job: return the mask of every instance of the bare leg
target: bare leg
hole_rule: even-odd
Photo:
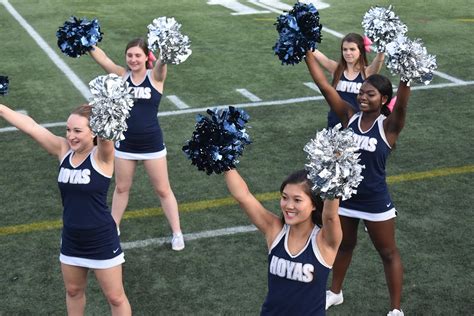
[[[180,221],[179,216],[177,200],[176,199],[169,182],[166,157],[162,157],[162,158],[144,161],[144,166],[156,193],[158,196],[165,215],[174,234],[181,233]]]
[[[118,227],[128,204],[129,198],[129,194],[132,184],[137,162],[133,160],[128,160],[119,158],[115,158],[115,178],[116,184],[113,196],[112,207],[112,215]]]
[[[391,309],[400,309],[403,280],[403,267],[399,251],[396,245],[395,238],[395,218],[381,222],[374,222],[366,221],[365,220],[369,235],[382,260],[384,268],[385,276],[390,296],[391,304]]]
[[[84,313],[86,302],[86,297],[85,292],[87,284],[87,279],[88,269],[86,268],[68,265],[61,263],[61,268],[64,282],[66,290],[66,299],[67,311],[69,316],[84,315]]]
[[[106,269],[96,269],[95,272],[96,277],[101,287],[103,292],[109,303],[111,310],[113,316],[125,316],[132,315],[131,307],[127,297],[124,290],[122,278],[122,265]]]
[[[339,293],[342,289],[343,282],[347,271],[351,262],[353,251],[355,248],[357,241],[357,231],[359,219],[352,218],[343,216],[340,216],[342,230],[343,232],[343,239],[340,246],[333,266],[333,270],[332,283],[330,289],[333,293]]]

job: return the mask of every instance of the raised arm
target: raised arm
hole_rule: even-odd
[[[354,113],[351,106],[343,100],[335,89],[328,81],[323,71],[313,55],[312,51],[307,51],[305,59],[308,69],[314,81],[319,88],[324,97],[331,108],[337,115],[345,128],[348,125],[349,119]]]
[[[380,71],[382,67],[384,59],[385,56],[383,52],[378,52],[380,53],[377,53],[375,58],[372,61],[370,65],[366,68],[365,72],[367,77],[374,74],[378,74]]]
[[[49,153],[60,159],[62,158],[69,148],[66,139],[55,135],[48,130],[37,123],[30,117],[21,113],[17,112],[2,104],[0,104],[0,117],[2,117],[8,122],[32,138]]]
[[[400,81],[397,92],[397,97],[395,105],[391,114],[387,118],[384,122],[384,129],[386,136],[387,140],[392,147],[396,142],[400,133],[404,126],[406,117],[408,103],[409,97],[411,92],[409,87],[406,82]]]
[[[104,139],[97,137],[97,150],[95,154],[95,158],[101,169],[104,172],[108,175],[112,176],[114,167],[114,142],[109,140]]]
[[[163,63],[160,57],[156,62],[153,69],[152,73],[152,77],[156,86],[156,88],[158,88],[161,93],[163,92],[164,84],[167,74],[167,64]]]
[[[318,50],[316,50],[312,53],[315,58],[320,64],[320,65],[333,75],[337,68],[338,64],[337,62],[333,60],[328,58],[328,57]]]
[[[97,62],[107,73],[113,73],[118,75],[119,76],[123,76],[126,71],[123,67],[116,64],[108,57],[102,49],[97,46],[94,46],[94,47],[89,53],[93,60]]]
[[[262,205],[249,190],[247,185],[240,175],[237,170],[233,169],[225,172],[225,179],[227,187],[230,193],[247,215],[252,223],[265,235],[269,247],[276,236],[283,226],[279,217],[266,209]]]
[[[324,200],[324,204],[322,216],[322,228],[320,233],[318,236],[320,239],[318,243],[318,247],[324,259],[327,263],[332,265],[334,261],[339,247],[342,240],[342,230],[340,220],[338,213],[339,203],[339,199],[336,198],[332,200],[328,199]]]

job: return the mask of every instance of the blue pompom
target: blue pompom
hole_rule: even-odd
[[[0,95],[7,95],[8,93],[9,81],[8,76],[1,76],[0,74]]]
[[[185,154],[192,164],[197,166],[199,170],[204,171],[209,175],[213,173],[219,174],[224,171],[232,169],[239,162],[238,158],[243,152],[245,145],[251,143],[250,138],[245,129],[245,125],[249,119],[248,114],[243,110],[229,106],[229,109],[211,110],[206,110],[210,117],[205,117],[199,114],[196,118],[195,130],[192,137],[182,149]]]
[[[274,51],[283,64],[296,64],[303,60],[307,51],[317,49],[317,43],[321,43],[321,34],[322,26],[319,22],[319,13],[313,4],[305,4],[297,2],[288,14],[281,15],[277,18],[276,27],[279,34],[279,38],[273,48]]]
[[[71,57],[77,58],[91,50],[92,50],[92,46],[101,41],[103,33],[101,32],[99,23],[97,19],[89,20],[85,18],[79,19],[73,16],[61,26],[56,33],[57,41],[58,46],[63,53]]]

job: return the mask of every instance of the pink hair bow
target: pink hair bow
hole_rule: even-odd
[[[370,52],[371,50],[371,46],[373,42],[366,36],[364,36],[363,39],[363,41],[365,49],[366,52]]]
[[[393,97],[387,106],[390,111],[391,112],[392,112],[396,102],[397,98],[396,96],[394,97]]]
[[[153,62],[156,61],[156,58],[151,50],[150,50],[148,54],[148,68],[153,68]]]

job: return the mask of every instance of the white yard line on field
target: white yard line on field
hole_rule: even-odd
[[[252,225],[247,226],[240,226],[214,230],[204,231],[195,233],[183,234],[185,241],[195,240],[205,238],[210,238],[229,235],[235,235],[233,234],[252,232],[257,231],[256,227]],[[170,237],[163,237],[161,238],[153,238],[144,240],[140,240],[131,242],[122,242],[121,245],[122,249],[130,249],[141,248],[149,246],[159,246],[170,242]]]
[[[449,75],[438,71],[433,71],[433,73],[437,75],[454,83],[456,83],[461,84],[465,82],[465,81],[462,80]]]
[[[0,0],[0,3],[3,4],[6,9],[18,22],[27,32],[52,61],[65,75],[69,80],[84,97],[84,98],[89,99],[91,96],[89,89],[73,71],[69,67],[56,53],[46,42],[29,24],[15,9],[7,0]]]
[[[319,88],[314,82],[307,82],[303,83],[304,85],[313,90],[319,93],[320,95],[321,93],[321,92]]]
[[[243,89],[236,89],[237,93],[238,92],[245,97],[251,101],[256,102],[262,101],[259,97],[250,92],[246,89],[245,89],[241,88]]]
[[[179,109],[186,109],[190,107],[178,97],[175,95],[170,95],[166,97],[171,102]]]
[[[217,105],[207,107],[195,108],[189,108],[181,110],[167,111],[159,112],[157,117],[161,117],[195,113],[205,113],[207,109],[220,109],[232,106],[236,108],[245,108],[252,107],[269,106],[302,103],[312,101],[324,100],[324,96],[319,96],[303,97],[286,99],[282,100],[264,101],[248,103]],[[474,85],[474,81],[462,81],[462,83],[445,83],[416,86],[411,88],[412,91],[419,90],[425,90],[472,85]],[[65,126],[67,122],[55,122],[53,123],[40,124],[44,127],[48,128],[50,127]],[[5,132],[17,131],[16,127],[7,127],[3,128],[0,128],[0,133]],[[309,87],[305,82],[304,84]]]
[[[191,108],[176,96],[172,95],[167,97],[179,110],[159,112],[158,117],[204,112],[208,109],[223,108],[230,106],[242,108],[300,103],[312,101],[322,100],[323,96],[318,96],[294,98],[283,100],[261,101],[261,99],[244,89],[235,89],[240,93],[248,98],[252,103],[231,104],[225,105],[219,105],[197,108]],[[32,37],[54,63],[66,76],[81,93],[87,99],[91,98],[89,90],[75,74],[49,46],[40,36],[19,14],[9,3],[8,0],[0,0],[0,3],[3,4],[8,11]],[[450,87],[470,85],[474,84],[474,81],[465,81],[435,70],[435,74],[451,82],[450,83],[434,84],[423,86],[415,86],[411,90],[421,90]],[[341,38],[345,35],[325,27],[322,30],[336,37]],[[46,128],[60,126],[65,126],[66,122],[53,122],[53,123],[40,124]],[[0,128],[0,133],[7,132],[16,131],[17,129],[13,127]],[[302,83],[315,91],[318,87],[313,84],[309,83]]]

